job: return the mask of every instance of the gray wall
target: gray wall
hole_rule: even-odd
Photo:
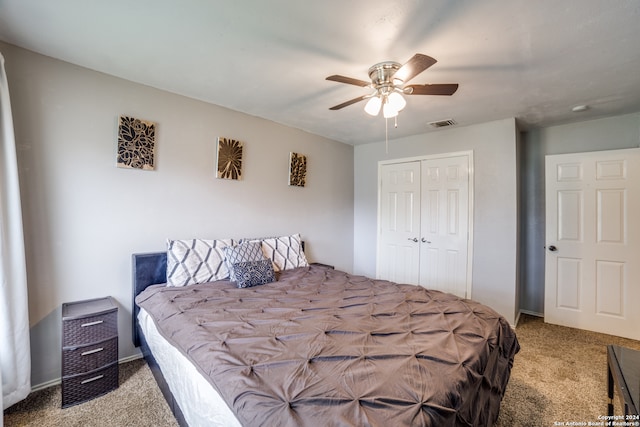
[[[416,136],[390,141],[387,154],[384,142],[355,146],[354,163],[354,273],[375,277],[376,273],[377,218],[378,192],[378,161],[452,152],[472,150],[474,154],[474,235],[472,285],[472,298],[493,308],[514,324],[518,310],[516,297],[517,283],[518,222],[517,213],[517,166],[516,157],[517,131],[514,118],[472,126],[447,129]]]
[[[626,115],[545,128],[527,132],[522,135],[521,178],[522,207],[521,224],[522,245],[521,250],[521,281],[519,305],[522,311],[542,315],[544,310],[545,212],[545,155],[632,148],[640,146],[640,113]]]
[[[353,147],[244,114],[136,84],[0,43],[0,49],[5,57],[12,102],[19,161],[27,257],[32,356],[32,383],[37,386],[60,378],[60,307],[63,302],[112,295],[119,303],[120,358],[138,355],[131,341],[131,286],[130,261],[131,253],[164,250],[166,238],[220,238],[301,233],[307,244],[307,257],[350,272],[353,264]],[[123,114],[157,122],[157,162],[155,172],[115,168],[117,117]],[[220,135],[245,142],[244,178],[241,182],[215,179],[215,140]],[[308,155],[308,176],[306,188],[287,186],[289,151]]]

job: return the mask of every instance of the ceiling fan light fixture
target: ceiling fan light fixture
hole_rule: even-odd
[[[379,96],[375,96],[370,98],[368,102],[366,104],[364,109],[366,113],[373,116],[377,116],[381,108],[382,102],[381,98]]]
[[[405,86],[409,81],[436,63],[436,59],[423,54],[417,53],[404,64],[391,61],[380,62],[369,68],[369,73],[370,82],[340,75],[331,75],[325,79],[328,80],[368,88],[374,91],[368,95],[360,96],[329,108],[332,110],[338,110],[361,101],[367,100],[364,110],[368,115],[377,116],[382,111],[385,119],[396,118],[406,105],[406,101],[403,95],[438,95],[451,96],[458,90],[458,83],[436,84],[417,84]]]

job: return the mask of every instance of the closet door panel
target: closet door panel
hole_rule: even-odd
[[[421,197],[420,190],[420,161],[386,165],[381,166],[380,198],[380,239],[378,247],[378,277],[401,283],[417,284],[419,276],[420,201]]]

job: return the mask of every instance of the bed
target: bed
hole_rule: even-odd
[[[420,425],[425,426],[486,426],[495,422],[519,345],[514,332],[504,318],[484,305],[433,290],[348,274],[327,266],[314,264],[280,270],[275,282],[243,288],[228,280],[218,280],[179,287],[167,286],[167,252],[133,254],[134,344],[139,346],[180,425],[305,426],[329,425],[342,426]]]

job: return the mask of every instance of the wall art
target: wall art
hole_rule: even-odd
[[[289,180],[288,185],[295,186],[304,187],[306,183],[306,177],[307,161],[306,156],[295,152],[290,152],[289,165]]]
[[[117,167],[122,168],[129,168],[147,170],[154,170],[155,166],[155,149],[156,123],[127,116],[120,115],[119,120],[117,139]]]
[[[240,141],[227,138],[219,137],[217,143],[217,168],[216,177],[224,179],[238,180],[242,180],[242,166],[243,148],[244,144]]]

